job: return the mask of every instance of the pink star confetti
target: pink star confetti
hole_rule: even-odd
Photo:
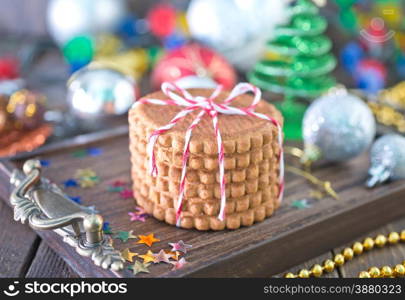
[[[132,190],[128,189],[125,189],[123,190],[119,193],[121,198],[126,199],[128,199],[133,198],[133,194]]]
[[[188,263],[185,259],[186,258],[182,258],[178,261],[173,262],[169,262],[173,265],[172,271],[177,270],[178,270],[184,267],[184,265]]]
[[[176,251],[180,251],[184,253],[187,253],[187,249],[188,249],[192,248],[192,245],[188,244],[186,244],[181,240],[176,243],[170,243],[168,244],[172,247],[171,251],[175,252]]]
[[[137,212],[137,214],[144,215],[144,214],[147,215],[146,211],[141,207],[137,206],[136,205],[135,209]]]
[[[169,263],[167,264],[171,263],[169,259],[171,258],[171,255],[167,254],[163,249],[159,251],[159,253],[154,255],[155,259],[154,263],[162,263],[160,262]]]
[[[147,215],[143,214],[140,214],[136,212],[129,212],[128,214],[130,217],[130,221],[138,221],[145,222],[146,220]]]

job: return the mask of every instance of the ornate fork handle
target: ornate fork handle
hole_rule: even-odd
[[[10,197],[10,202],[14,208],[14,220],[24,223],[28,222],[31,227],[37,230],[53,230],[63,237],[64,241],[76,249],[79,254],[86,257],[90,257],[97,266],[116,271],[123,269],[124,260],[119,251],[114,249],[110,239],[104,236],[102,231],[103,221],[102,216],[95,214],[90,214],[84,211],[81,206],[72,203],[67,197],[63,195],[60,189],[53,184],[50,184],[48,180],[41,178],[41,168],[39,160],[29,160],[23,165],[24,179],[18,170],[14,170],[10,180],[11,184],[15,186]],[[52,196],[51,199],[42,199],[39,197],[47,197],[45,192],[39,196],[33,196],[31,192],[42,189]],[[59,206],[64,208],[64,212],[70,212],[62,216],[57,210]],[[46,211],[52,212],[51,216],[58,216],[56,217],[48,217]],[[37,203],[38,200],[41,204]]]

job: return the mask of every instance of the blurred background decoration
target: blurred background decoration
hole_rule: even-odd
[[[405,35],[404,0],[282,0],[278,1],[258,0],[171,0],[138,1],[132,0],[20,0],[10,1],[0,0],[2,7],[0,14],[0,141],[2,150],[13,144],[10,132],[21,134],[31,131],[37,134],[36,143],[28,143],[23,138],[20,147],[10,146],[13,150],[0,155],[6,156],[33,149],[43,144],[47,145],[80,135],[120,128],[124,131],[127,125],[126,112],[139,96],[158,88],[163,81],[174,81],[184,87],[212,87],[219,83],[230,89],[236,82],[249,80],[264,90],[264,98],[278,104],[286,119],[286,138],[301,139],[302,118],[309,104],[337,83],[360,90],[359,97],[368,104],[380,125],[378,130],[405,132],[404,104],[405,86],[399,83],[405,79]]]

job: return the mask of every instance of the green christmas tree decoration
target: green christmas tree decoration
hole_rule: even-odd
[[[284,132],[287,139],[301,139],[301,132],[302,120],[306,107],[294,100],[298,97],[312,99],[323,93],[336,84],[334,79],[329,73],[336,67],[336,58],[330,53],[332,46],[330,39],[323,35],[327,27],[327,22],[319,13],[318,7],[311,0],[295,0],[288,7],[291,18],[289,23],[276,28],[275,38],[266,44],[267,54],[265,58],[257,63],[248,75],[249,81],[262,89],[276,93],[283,94],[285,99],[278,107],[283,114],[285,120],[284,125]]]

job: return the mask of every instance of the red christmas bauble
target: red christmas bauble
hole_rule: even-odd
[[[233,67],[220,55],[214,51],[206,47],[193,43],[195,44],[188,44],[167,53],[159,60],[152,73],[152,84],[157,90],[164,81],[173,82],[181,78],[192,76],[206,77],[210,78],[219,84],[223,85],[225,89],[230,89],[235,85],[236,79],[236,73]]]
[[[12,57],[1,57],[0,60],[0,80],[14,79],[18,77],[19,75],[19,63],[17,59]]]
[[[158,37],[163,38],[170,35],[174,31],[176,24],[176,11],[171,5],[167,4],[158,4],[151,9],[148,14],[147,18],[151,32]]]

